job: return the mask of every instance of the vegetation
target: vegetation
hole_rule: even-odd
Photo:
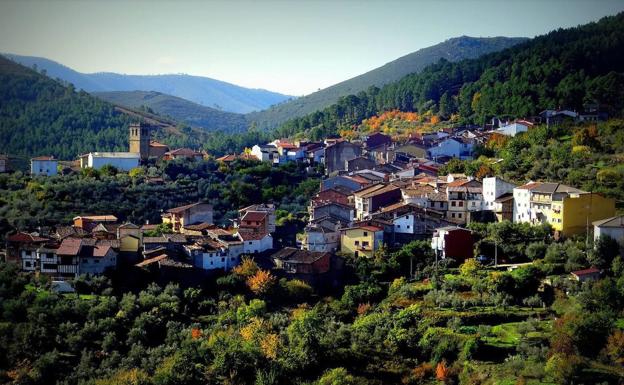
[[[304,135],[316,140],[336,133],[338,129],[349,129],[359,124],[362,120],[389,110],[397,109],[404,112],[432,113],[447,118],[457,112],[463,122],[482,124],[492,117],[520,117],[536,115],[542,110],[562,106],[572,109],[581,110],[584,103],[596,103],[602,106],[613,116],[620,116],[623,108],[624,72],[624,12],[615,16],[607,17],[597,22],[574,28],[557,30],[496,53],[487,54],[477,59],[465,60],[454,63],[443,60],[424,69],[421,73],[409,75],[398,81],[382,87],[372,87],[359,93],[341,97],[338,102],[324,109],[284,123],[278,130],[278,136]]]
[[[138,224],[159,222],[162,210],[202,200],[212,204],[215,212],[215,222],[228,225],[228,220],[237,217],[237,209],[256,203],[275,202],[279,210],[289,213],[304,213],[308,199],[318,190],[319,181],[307,172],[304,166],[293,163],[277,167],[254,161],[238,161],[230,166],[222,165],[214,161],[190,161],[178,160],[132,170],[129,174],[119,173],[113,168],[98,170],[84,169],[82,173],[52,177],[29,177],[19,172],[12,174],[0,174],[0,234],[4,235],[12,228],[33,228],[69,223],[74,216],[88,214],[114,214],[123,221],[127,220]],[[162,178],[163,183],[153,183],[154,178]],[[293,217],[294,222],[302,226],[303,222]]]
[[[247,115],[248,120],[256,123],[258,127],[272,129],[291,119],[303,116],[328,107],[337,102],[342,97],[365,91],[371,87],[380,87],[399,80],[408,74],[419,73],[427,66],[437,62],[441,57],[452,62],[478,57],[484,54],[501,50],[522,42],[526,38],[509,38],[505,37],[483,38],[476,38],[463,36],[448,40],[430,47],[424,48],[390,62],[380,67],[363,74],[302,97],[277,104],[265,110],[251,113]]]

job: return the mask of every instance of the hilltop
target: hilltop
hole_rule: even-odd
[[[398,80],[409,74],[421,72],[426,66],[437,62],[441,59],[453,62],[471,58],[476,58],[484,54],[502,50],[527,40],[521,37],[516,38],[504,37],[481,38],[462,36],[447,40],[436,45],[424,48],[399,58],[373,70],[308,95],[276,105],[266,110],[248,114],[248,120],[255,121],[258,127],[272,128],[289,119],[302,116],[327,107],[337,102],[340,97],[365,91],[370,87],[380,87]]]
[[[207,77],[179,74],[151,75],[130,75],[107,72],[93,73],[82,73],[49,59],[38,57],[7,54],[2,55],[28,67],[35,67],[39,70],[45,70],[47,75],[73,84],[76,88],[91,92],[132,91],[154,91],[180,97],[201,105],[229,112],[246,113],[267,108],[274,104],[288,100],[291,96],[260,89],[251,89]]]
[[[112,103],[131,108],[146,108],[155,112],[160,115],[169,116],[177,121],[185,123],[193,127],[201,128],[207,131],[222,130],[233,132],[238,132],[246,130],[247,126],[247,122],[244,115],[222,111],[185,100],[174,96],[152,91],[115,91],[113,92],[94,92],[93,95]]]

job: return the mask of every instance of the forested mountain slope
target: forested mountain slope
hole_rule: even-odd
[[[422,73],[409,75],[398,81],[379,88],[372,88],[364,93],[343,97],[335,104],[323,110],[290,121],[281,126],[276,135],[281,136],[305,133],[317,139],[336,132],[336,128],[352,126],[381,111],[393,109],[438,114],[444,119],[457,112],[463,121],[481,123],[494,116],[527,116],[536,114],[545,109],[563,107],[580,110],[586,102],[598,103],[613,116],[621,115],[624,104],[624,12],[583,26],[557,30],[507,49],[478,58],[454,63],[443,61],[427,68]]]
[[[250,121],[255,121],[258,127],[267,127],[271,128],[290,119],[302,116],[327,107],[337,102],[340,97],[365,91],[372,86],[380,87],[386,84],[396,81],[409,74],[419,72],[429,65],[443,59],[453,62],[465,59],[478,57],[484,54],[505,49],[528,39],[525,38],[494,37],[490,38],[479,38],[463,36],[453,38],[436,45],[422,49],[399,58],[380,67],[360,75],[306,96],[285,102],[274,106],[266,110],[250,113],[248,117]]]
[[[222,111],[212,108],[200,105],[178,97],[157,92],[137,91],[115,91],[113,92],[96,92],[92,94],[102,99],[112,103],[133,108],[141,108],[145,107],[163,116],[169,116],[177,121],[185,123],[194,127],[202,128],[207,131],[222,130],[232,132],[239,132],[247,129],[247,122],[244,115]]]
[[[247,88],[206,77],[181,74],[153,75],[130,75],[106,72],[96,73],[81,73],[63,65],[45,58],[7,54],[3,55],[28,67],[35,65],[38,69],[46,71],[48,76],[61,79],[71,83],[78,89],[82,89],[88,92],[130,91],[154,91],[172,95],[206,106],[230,112],[246,113],[267,108],[274,104],[288,100],[291,96],[265,90]]]

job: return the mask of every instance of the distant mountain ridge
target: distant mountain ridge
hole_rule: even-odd
[[[341,97],[367,90],[371,86],[379,87],[399,80],[408,74],[417,73],[429,65],[438,62],[441,58],[452,62],[475,58],[488,53],[499,51],[528,40],[528,38],[520,37],[490,37],[486,38],[463,36],[454,38],[432,46],[424,48],[399,58],[373,70],[308,95],[273,106],[266,110],[255,112],[248,114],[248,121],[255,121],[259,128],[273,128],[287,120],[323,109],[335,103]]]
[[[128,75],[108,72],[92,73],[88,74],[79,72],[54,61],[45,58],[30,56],[24,56],[6,53],[1,55],[28,67],[36,66],[38,70],[45,70],[48,76],[72,83],[76,88],[91,92],[132,91],[154,91],[182,98],[209,107],[229,112],[242,113],[265,109],[275,104],[291,99],[293,97],[262,89],[251,89],[207,77],[181,74],[155,75]]]
[[[247,122],[244,115],[222,111],[194,103],[184,99],[154,91],[116,91],[112,92],[93,92],[92,95],[114,104],[136,109],[140,108],[144,106],[152,110],[160,115],[168,116],[177,121],[185,123],[191,126],[201,128],[207,131],[222,130],[220,131],[238,132],[245,131],[247,127]]]

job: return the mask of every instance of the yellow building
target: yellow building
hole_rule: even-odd
[[[582,234],[586,232],[588,228],[588,223],[591,227],[591,222],[615,216],[615,200],[611,198],[607,198],[595,193],[581,192],[583,193],[564,195],[553,199],[549,213],[548,221],[558,235],[568,237],[573,235]]]
[[[341,231],[341,252],[344,254],[349,254],[357,257],[360,256],[373,257],[375,251],[383,244],[383,229],[375,226],[361,226],[343,229]]]

